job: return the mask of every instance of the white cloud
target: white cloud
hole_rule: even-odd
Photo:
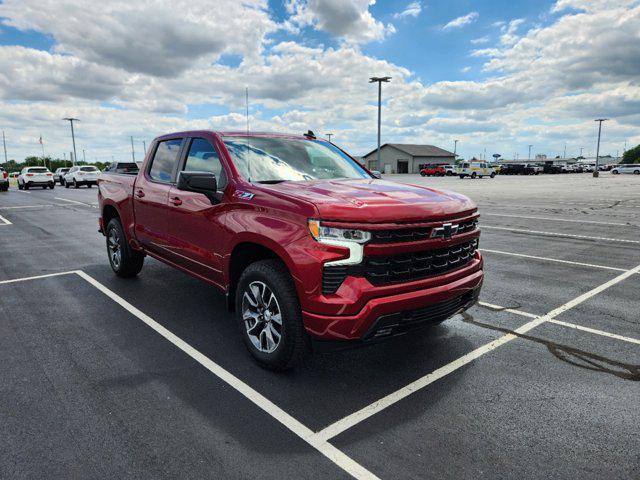
[[[465,26],[476,21],[479,16],[478,12],[470,12],[469,14],[455,18],[442,27],[443,30],[449,30],[455,28],[460,28]]]
[[[468,73],[471,69],[471,67],[470,66],[466,66],[460,69],[462,70],[459,70],[463,73]]]
[[[376,2],[368,0],[288,0],[285,5],[290,17],[285,23],[285,27],[291,31],[297,31],[304,26],[311,26],[319,30],[325,31],[338,38],[350,43],[363,43],[384,39],[387,35],[395,33],[395,27],[391,24],[385,25],[373,17],[369,10],[369,6]]]
[[[514,44],[518,41],[519,37],[515,33],[520,25],[524,24],[524,19],[519,18],[509,21],[508,23],[501,26],[502,35],[500,37],[500,42],[502,45],[509,46]]]
[[[396,19],[401,19],[407,17],[416,17],[420,14],[422,10],[422,6],[419,1],[415,1],[408,4],[403,11],[395,13],[392,17]]]
[[[490,40],[489,36],[485,36],[477,38],[471,40],[470,42],[475,45],[476,44],[481,44],[488,43]]]

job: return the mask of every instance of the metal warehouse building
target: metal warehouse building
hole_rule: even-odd
[[[431,164],[453,164],[455,160],[454,153],[432,145],[409,144],[387,143],[381,146],[381,164],[377,166],[377,148],[362,157],[368,169],[379,170],[385,173],[419,173],[420,165]]]

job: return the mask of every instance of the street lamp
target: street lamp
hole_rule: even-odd
[[[457,144],[459,140],[457,139],[455,139],[454,142],[454,161],[457,157]]]
[[[79,119],[70,117],[67,117],[62,119],[70,122],[72,136],[73,148],[73,156],[74,156],[72,164],[74,167],[77,158],[75,140],[74,129],[73,122],[75,121],[79,121]]]
[[[377,142],[377,168],[380,169],[380,148],[381,126],[381,85],[384,81],[386,83],[390,81],[392,77],[387,76],[385,77],[370,77],[369,83],[378,83],[378,119]]]
[[[599,176],[599,153],[600,143],[602,124],[603,122],[609,120],[605,118],[602,118],[593,120],[599,123],[598,132],[597,148],[596,155],[596,160],[595,169],[593,173],[593,177],[596,178]]]
[[[528,159],[530,162],[531,158],[531,151],[532,145],[528,145]]]

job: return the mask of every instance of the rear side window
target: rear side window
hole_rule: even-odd
[[[184,169],[186,171],[197,171],[214,173],[219,180],[222,173],[222,165],[218,155],[214,147],[205,139],[195,138],[192,142],[190,147]]]
[[[168,140],[159,143],[154,156],[149,174],[152,179],[162,182],[171,182],[173,177],[173,172],[177,163],[182,141],[181,139],[176,139],[174,140]]]

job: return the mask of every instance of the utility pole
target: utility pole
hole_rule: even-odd
[[[531,151],[532,145],[528,145],[528,159],[530,162],[531,158]]]
[[[135,154],[134,147],[133,136],[131,136],[131,147],[132,159],[135,164]]]
[[[327,133],[325,134],[328,138],[329,143],[331,143],[331,137],[335,134],[331,133]]]
[[[41,144],[43,161],[43,164],[46,168],[46,158],[45,153],[43,140],[41,135],[40,137],[39,142]]]
[[[2,133],[3,141],[4,152],[5,164],[5,168],[8,172],[8,161],[6,145],[5,133],[3,129]]]
[[[454,162],[457,157],[457,145],[458,141],[456,138],[454,141]]]
[[[599,176],[599,154],[600,144],[602,125],[603,122],[609,120],[605,118],[600,118],[595,120],[595,121],[599,123],[598,132],[597,148],[596,155],[596,160],[595,169],[593,173],[593,177],[596,178]]]
[[[563,159],[566,159],[566,150],[567,146],[565,142],[564,148]]]
[[[390,81],[392,77],[387,76],[385,77],[370,77],[369,83],[378,83],[378,118],[377,141],[377,169],[380,169],[381,160],[380,157],[381,130],[381,85],[383,82],[386,83]]]
[[[583,151],[584,147],[580,147],[580,157],[584,156],[583,155]]]
[[[143,140],[143,144],[144,154],[146,158],[147,149],[146,146],[146,142],[147,141]]]
[[[86,154],[85,149],[82,150],[83,154],[83,162],[86,163]]]
[[[70,122],[72,136],[73,148],[73,166],[75,166],[75,162],[77,157],[76,150],[75,139],[73,122],[75,121],[79,121],[79,119],[70,117],[67,117],[62,119]]]

